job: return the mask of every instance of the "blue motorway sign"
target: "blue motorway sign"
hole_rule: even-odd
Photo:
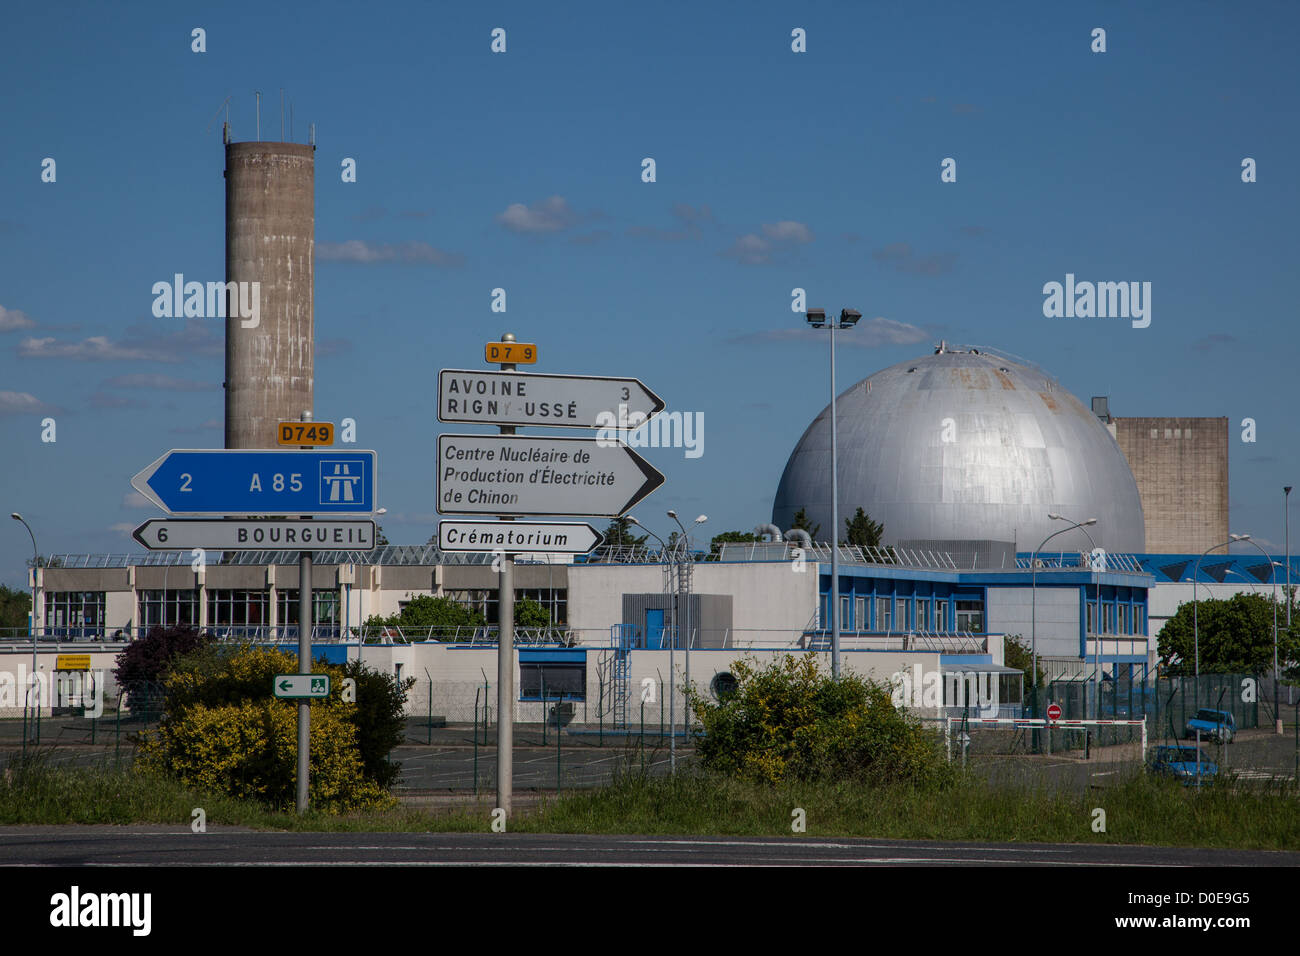
[[[376,467],[375,451],[344,451],[322,448],[307,450],[170,450],[133,478],[131,484],[137,491],[171,515],[279,515],[368,514],[374,512]]]

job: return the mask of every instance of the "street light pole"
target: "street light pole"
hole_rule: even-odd
[[[693,555],[690,550],[690,540],[686,529],[680,521],[675,511],[671,510],[666,513],[675,521],[681,531],[682,539],[686,549],[684,556],[689,565],[679,563],[678,574],[682,575],[682,569],[685,568],[685,594],[683,603],[686,635],[685,660],[684,723],[684,728],[689,732],[690,718],[690,705],[689,694],[691,686],[690,677],[690,657],[691,635],[689,605],[691,589],[691,580],[693,573]],[[706,515],[700,515],[694,521],[692,527],[698,526],[708,520]]]
[[[1096,679],[1094,697],[1094,717],[1100,720],[1100,684],[1102,675],[1100,658],[1102,625],[1101,581],[1098,577],[1097,587],[1096,615],[1095,622],[1096,628],[1095,657]],[[1094,525],[1097,519],[1093,518],[1077,524],[1088,538],[1093,552],[1097,550],[1095,542],[1084,525]],[[1049,519],[1071,521],[1068,517],[1055,513],[1049,513]],[[1090,577],[1092,570],[1090,563],[1089,568]]]
[[[37,679],[38,666],[37,661],[37,629],[36,625],[39,565],[39,554],[32,529],[20,513],[11,513],[11,518],[20,522],[27,529],[33,545],[32,594],[31,616],[32,658],[32,671],[31,675],[33,700],[39,705],[39,685]]]
[[[1243,539],[1241,535],[1230,534],[1229,540],[1206,549],[1198,558],[1193,571],[1194,636],[1194,673],[1195,677],[1194,690],[1194,709],[1199,712],[1199,626],[1197,589],[1200,563],[1210,551],[1229,546],[1232,542]]]
[[[1286,584],[1286,594],[1288,602],[1287,611],[1287,629],[1291,628],[1291,606],[1292,600],[1289,537],[1289,495],[1292,490],[1292,486],[1284,486],[1284,516],[1285,534],[1286,568],[1287,577]]]
[[[1036,585],[1037,555],[1045,544],[1057,535],[1063,534],[1087,524],[1095,523],[1096,519],[1092,518],[1085,522],[1075,523],[1070,526],[1059,530],[1048,535],[1031,554],[1031,664],[1033,684],[1035,691],[1035,716],[1037,716],[1038,691],[1036,641]],[[1050,730],[1047,735],[1047,745],[1050,754]],[[1049,517],[1054,519],[1061,516],[1049,513]]]
[[[840,634],[838,563],[838,476],[835,353],[835,333],[837,328],[847,329],[853,327],[862,316],[857,310],[843,309],[838,321],[827,322],[825,309],[810,309],[806,314],[807,321],[815,328],[830,327],[831,445],[832,454],[831,465],[831,592],[829,614],[832,631],[832,678],[838,680],[840,673]]]
[[[670,772],[675,774],[676,762],[675,741],[676,737],[674,727],[675,718],[674,697],[675,693],[674,676],[676,632],[676,578],[677,574],[674,562],[670,557],[670,550],[662,538],[631,515],[625,515],[626,519],[632,524],[636,525],[656,539],[661,544],[661,551],[672,588],[670,595],[672,606],[672,627],[669,632],[670,636],[669,686],[668,693],[669,706],[670,758]],[[662,698],[660,702],[662,728]]]
[[[1277,581],[1275,565],[1271,557],[1249,534],[1240,535],[1238,540],[1245,540],[1258,549],[1268,562],[1273,585],[1273,672],[1275,728],[1278,735],[1283,734],[1282,720],[1280,715],[1279,702],[1278,642]]]

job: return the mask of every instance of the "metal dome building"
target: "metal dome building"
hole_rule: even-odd
[[[837,397],[839,511],[841,523],[860,506],[884,528],[882,543],[956,551],[1016,550],[1029,551],[1066,523],[1048,518],[1048,512],[1060,512],[1075,521],[1098,519],[1088,530],[1098,547],[1114,552],[1142,552],[1145,548],[1143,511],[1137,485],[1119,444],[1093,413],[1049,375],[1031,364],[978,348],[960,349],[940,345],[933,354],[891,366],[853,385]],[[830,405],[807,428],[787,463],[774,500],[773,522],[787,529],[802,506],[825,541],[830,533]],[[1048,549],[1087,550],[1089,540],[1080,529],[1054,538]]]

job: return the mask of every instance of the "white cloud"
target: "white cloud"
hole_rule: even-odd
[[[37,324],[22,312],[17,310],[13,310],[0,306],[0,332],[33,327]]]
[[[54,337],[27,337],[21,341],[18,350],[20,356],[30,358],[60,358],[81,361],[141,360],[167,362],[180,362],[182,357],[165,349],[153,349],[116,343],[104,336],[93,336],[78,342],[60,342]]]
[[[405,264],[424,264],[449,267],[461,265],[464,257],[438,249],[425,242],[417,241],[407,241],[396,243],[373,243],[355,239],[337,243],[317,243],[315,249],[317,258],[326,261],[335,261],[368,264],[387,262],[395,262]]]
[[[509,230],[520,233],[546,233],[559,231],[576,223],[578,218],[563,197],[557,195],[529,206],[521,203],[510,204],[496,219],[499,223]]]
[[[137,526],[136,524],[122,522],[124,523],[116,523],[110,526],[107,530],[115,533],[122,534],[129,537]]]
[[[770,242],[753,233],[740,236],[733,244],[732,247],[724,252],[724,256],[735,258],[739,261],[746,264],[762,264],[770,261],[772,246]]]
[[[774,223],[763,224],[762,229],[765,236],[776,241],[790,241],[802,243],[807,243],[813,240],[812,232],[805,224],[793,221],[782,221]]]
[[[45,414],[57,411],[56,407],[43,402],[27,392],[0,391],[0,415],[35,414]]]
[[[154,507],[153,503],[148,499],[137,492],[133,491],[124,495],[120,507],[132,509],[144,509]]]
[[[179,378],[161,374],[131,374],[110,378],[103,383],[104,387],[151,389],[174,391],[205,391],[219,388],[218,383]]]

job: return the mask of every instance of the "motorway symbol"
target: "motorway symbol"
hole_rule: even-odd
[[[333,423],[325,422],[297,422],[290,421],[277,423],[277,443],[282,446],[329,446],[334,444],[335,427]]]
[[[1046,713],[1049,720],[1056,721],[1060,719],[1062,712],[1061,707],[1057,704],[1053,703],[1048,706]]]
[[[211,550],[372,550],[375,546],[375,523],[370,520],[293,520],[151,519],[134,530],[133,537],[146,548],[152,550],[188,550],[196,548]]]
[[[653,417],[665,407],[663,400],[635,378],[540,374],[497,371],[443,369],[439,377],[439,420],[445,422],[585,428],[634,428]]]
[[[291,675],[276,675],[273,681],[274,697],[281,698],[312,699],[329,697],[330,691],[330,679],[328,675],[305,674],[293,674]]]
[[[507,435],[442,434],[438,437],[437,488],[437,512],[447,514],[582,516],[619,516],[660,486],[665,477],[625,444],[585,438],[548,438]]]
[[[503,342],[490,342],[485,344],[485,361],[489,363],[512,364],[535,364],[537,360],[537,346],[531,343]]]
[[[171,515],[253,515],[362,514],[374,512],[376,467],[375,451],[293,450],[205,450],[172,449],[130,480],[136,490]]]
[[[439,550],[454,552],[492,552],[499,549],[509,553],[585,554],[597,546],[604,536],[588,523],[445,520],[439,523]]]

